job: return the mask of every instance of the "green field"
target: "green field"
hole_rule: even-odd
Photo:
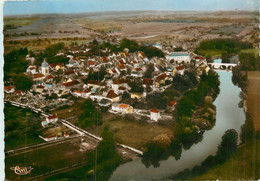
[[[191,179],[194,180],[214,180],[218,179],[223,180],[250,180],[259,179],[260,177],[260,152],[259,154],[260,146],[260,140],[251,140],[237,150],[233,156],[224,163],[219,165],[217,165],[204,174],[200,176]]]
[[[18,28],[16,27],[26,26],[31,24],[39,20],[39,18],[37,17],[32,17],[24,18],[26,17],[21,18],[13,17],[5,17],[3,21],[4,21],[4,25],[5,27],[12,26],[12,28]]]
[[[256,55],[260,54],[259,53],[259,49],[246,49],[239,51],[242,53],[254,53]]]
[[[35,134],[35,132],[40,126],[41,128],[41,123],[37,114],[34,113],[29,110],[24,109],[5,104],[4,110],[5,116],[5,150],[7,151],[13,149],[30,145],[32,145],[44,142],[43,140],[39,138],[37,134]]]

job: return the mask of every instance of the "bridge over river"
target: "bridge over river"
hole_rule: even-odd
[[[208,63],[209,66],[214,69],[228,70],[232,70],[233,67],[237,66],[237,64],[229,63]]]

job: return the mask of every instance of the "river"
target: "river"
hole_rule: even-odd
[[[201,164],[209,155],[213,155],[216,153],[218,144],[221,142],[221,138],[227,129],[235,129],[239,134],[241,129],[241,125],[244,124],[245,119],[245,115],[243,109],[238,107],[238,103],[242,100],[239,97],[240,89],[232,83],[231,76],[232,78],[232,72],[222,71],[216,71],[219,75],[220,83],[220,93],[214,102],[214,104],[216,107],[216,124],[212,130],[207,131],[204,133],[202,141],[198,143],[193,145],[189,150],[183,150],[182,153],[181,158],[177,161],[172,157],[164,161],[161,161],[159,167],[155,169],[152,165],[147,169],[140,159],[137,159],[133,161],[120,165],[114,172],[109,181],[123,181],[129,180],[133,181],[146,180],[156,180],[171,176],[187,168],[192,168],[197,165]]]

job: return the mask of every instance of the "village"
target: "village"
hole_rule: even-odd
[[[116,53],[112,52],[108,48],[104,51],[109,52],[108,56],[94,56],[83,59],[81,55],[91,50],[85,46],[70,47],[59,51],[55,56],[61,56],[69,58],[68,64],[64,64],[63,62],[50,64],[44,59],[40,66],[34,66],[35,57],[28,54],[26,59],[30,64],[25,73],[27,76],[31,77],[33,81],[33,85],[29,91],[25,92],[16,89],[13,85],[9,84],[4,86],[5,96],[5,101],[15,101],[40,110],[45,111],[54,110],[63,106],[72,106],[74,102],[68,95],[84,99],[90,99],[94,102],[96,107],[105,107],[110,113],[120,115],[132,115],[136,118],[146,117],[148,122],[157,122],[161,120],[173,120],[172,113],[175,109],[176,104],[178,104],[177,100],[170,100],[167,104],[167,109],[147,109],[133,106],[129,103],[131,99],[135,102],[143,102],[147,95],[158,93],[162,93],[171,86],[175,74],[184,75],[184,72],[192,69],[196,70],[197,78],[201,75],[204,70],[207,73],[210,69],[205,58],[197,55],[190,51],[174,52],[175,46],[169,47],[165,47],[158,43],[152,45],[165,53],[165,58],[154,57],[149,59],[144,52],[140,51],[129,53],[129,49],[125,48],[122,52]],[[57,115],[51,115],[42,120],[41,125],[44,127],[48,127],[58,121]],[[83,81],[93,73],[97,73],[99,77]],[[52,134],[52,138],[42,138],[46,141],[51,141],[58,136]],[[64,137],[69,137],[68,133],[64,133]]]

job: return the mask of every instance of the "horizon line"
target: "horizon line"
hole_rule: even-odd
[[[90,14],[99,13],[120,12],[147,12],[151,11],[150,12],[154,11],[159,12],[259,12],[256,10],[238,10],[240,9],[234,10],[234,9],[232,10],[122,10],[104,11],[93,11],[77,12],[73,12],[63,13],[59,12],[55,13],[40,13],[22,14],[3,14],[3,17],[12,16],[24,16],[41,15],[62,15],[79,14],[85,14],[89,13]]]

